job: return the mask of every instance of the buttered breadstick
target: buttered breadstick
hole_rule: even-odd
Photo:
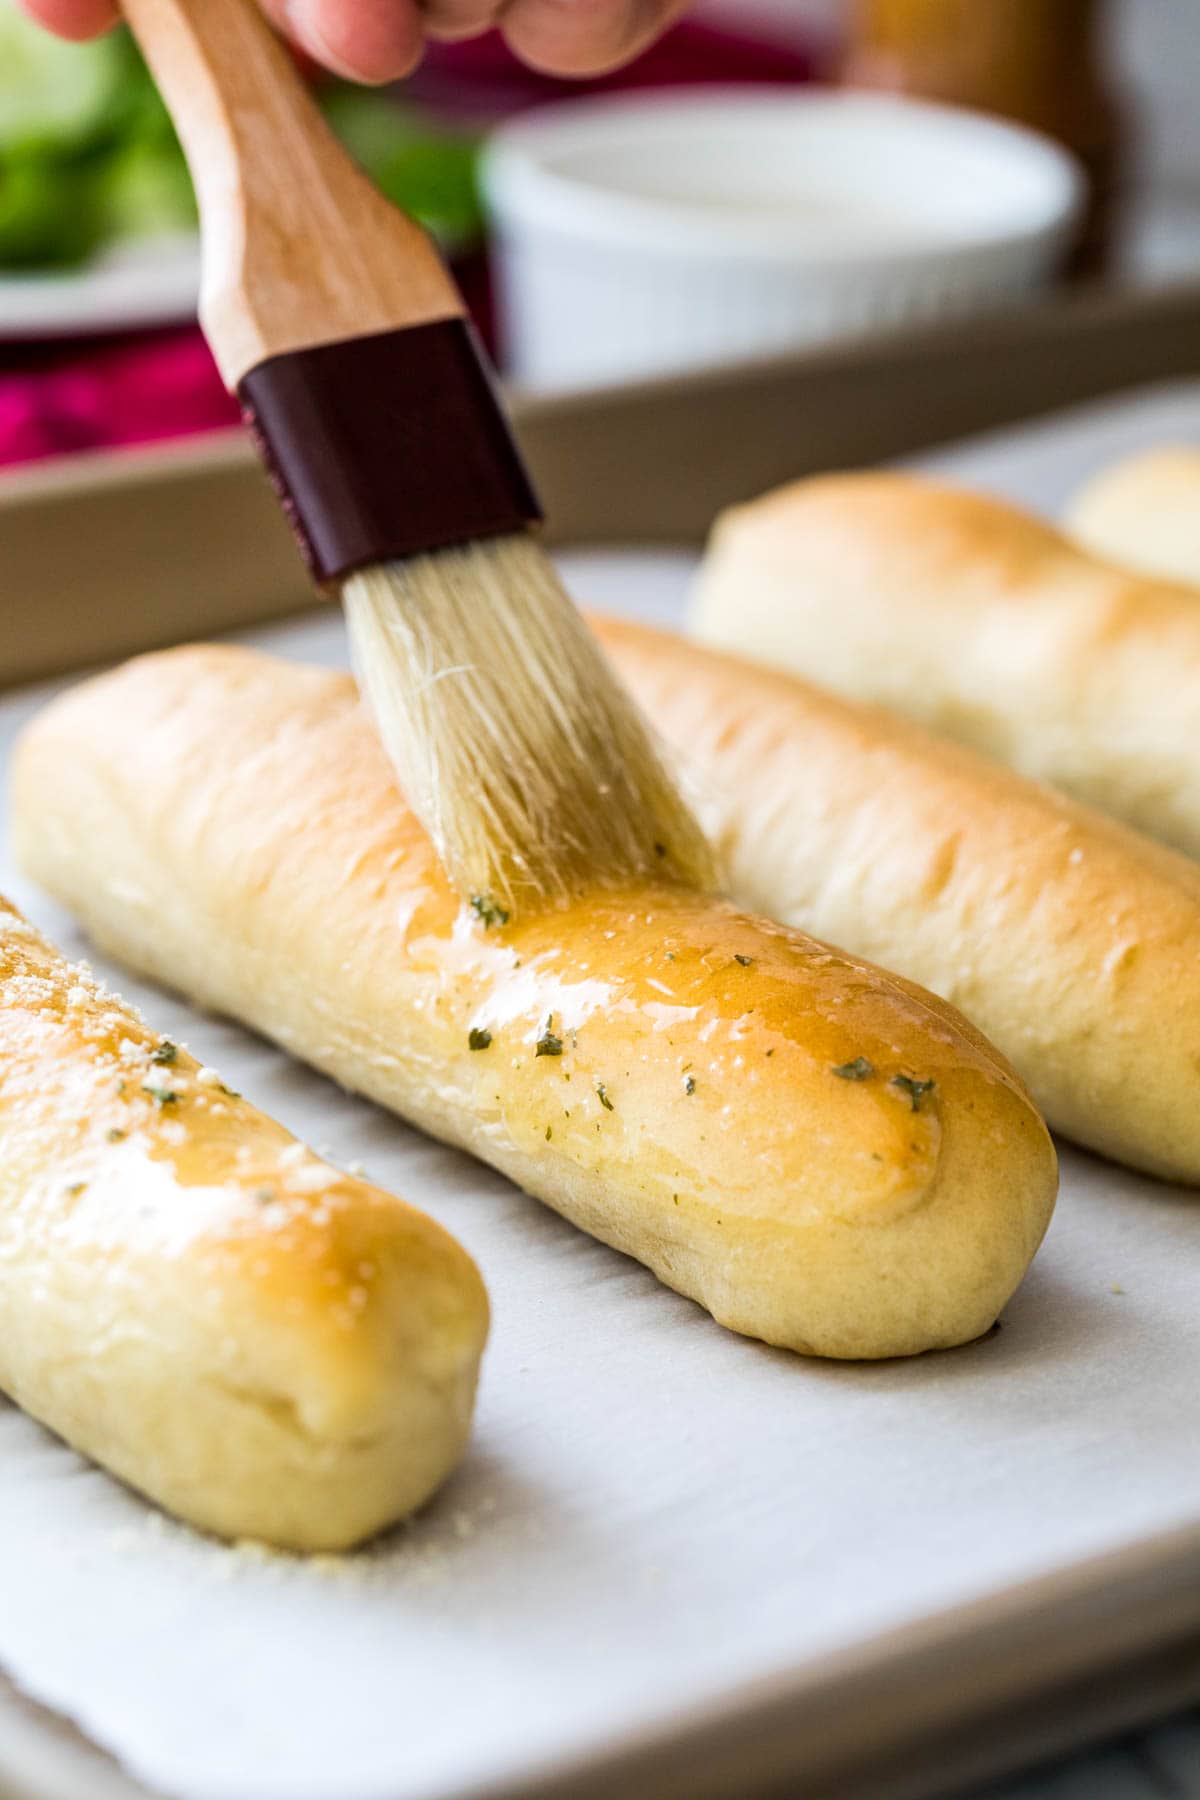
[[[963,1342],[987,1329],[1024,1272],[1048,1222],[1056,1184],[1054,1154],[1041,1120],[1003,1059],[952,1009],[910,985],[804,936],[677,887],[642,883],[508,922],[495,907],[461,908],[400,794],[350,681],[236,649],[200,648],[144,658],[57,699],[26,733],[14,763],[15,836],[24,866],[72,907],[108,951],[252,1025],[337,1078],[489,1162],[597,1237],[636,1257],[731,1328],[793,1349],[843,1357],[892,1356]]]
[[[897,474],[867,473],[803,481],[725,515],[716,526],[694,600],[691,629],[704,642],[801,674],[849,697],[879,703],[1043,779],[1193,856],[1200,856],[1200,610],[1192,591],[1095,560],[1046,524],[998,502]]]
[[[596,620],[595,629],[634,695],[677,753],[741,901],[898,970],[960,1007],[1011,1060],[1053,1125],[1094,1150],[1159,1175],[1200,1185],[1200,865],[1053,790],[890,714],[830,695],[802,681],[632,624]]]
[[[390,1195],[325,1165],[79,967],[69,964],[8,905],[0,901],[0,1388],[67,1441],[183,1519],[222,1535],[303,1550],[344,1549],[424,1502],[459,1459],[466,1439],[488,1316],[485,1291],[471,1259],[442,1228]]]

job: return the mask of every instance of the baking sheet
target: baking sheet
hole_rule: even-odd
[[[163,1519],[11,1409],[0,1408],[0,1663],[27,1693],[68,1715],[150,1786],[198,1800],[439,1800],[473,1793],[518,1796],[553,1775],[764,1682],[838,1680],[844,1658],[873,1638],[1163,1531],[1200,1526],[1200,1467],[1193,1422],[1200,1363],[1200,1201],[1068,1151],[1059,1212],[1032,1274],[989,1339],[949,1355],[868,1367],[811,1364],[732,1337],[631,1263],[596,1245],[494,1176],[298,1068],[263,1043],[114,973],[156,1020],[294,1130],[437,1214],[481,1261],[496,1311],[472,1449],[462,1470],[423,1516],[362,1557],[309,1563],[211,1544]],[[640,616],[677,613],[687,561],[593,558],[570,569],[576,590]],[[327,612],[256,636],[275,650],[309,659],[342,661],[340,626]],[[71,923],[0,862],[0,883],[72,953],[87,950]],[[40,696],[19,692],[0,703],[0,755]]]

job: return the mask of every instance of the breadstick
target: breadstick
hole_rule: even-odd
[[[0,1388],[68,1442],[182,1519],[215,1533],[304,1551],[345,1549],[422,1504],[458,1461],[466,1440],[488,1317],[485,1289],[468,1254],[432,1220],[376,1188],[331,1169],[75,965],[68,963],[7,903],[0,903]]]
[[[897,474],[869,473],[801,481],[719,520],[695,595],[691,628],[699,639],[812,679],[849,697],[882,704],[1057,786],[1191,855],[1200,857],[1200,612],[1194,592],[1099,562],[1044,523],[1000,503]]]
[[[1056,1183],[1054,1153],[1042,1121],[1003,1059],[953,1010],[907,983],[805,937],[678,886],[639,883],[509,921],[491,896],[460,906],[399,792],[350,680],[237,649],[205,647],[143,658],[59,698],[28,729],[14,762],[15,837],[24,866],[77,912],[106,951],[247,1022],[338,1079],[487,1161],[601,1240],[637,1258],[731,1329],[803,1352],[850,1358],[891,1356],[964,1342],[987,1329],[1025,1271],[1049,1219]]]
[[[839,699],[801,681],[633,624],[592,620],[623,679],[675,751],[700,800],[699,812],[725,862],[738,900],[897,970],[961,1008],[1013,1063],[1052,1125],[1077,1141],[1141,1170],[1200,1185],[1200,866],[1096,811],[890,713]]]
[[[1065,514],[1065,528],[1077,541],[1094,554],[1156,578],[1200,587],[1200,448],[1164,447],[1126,458],[1099,472],[1074,495]]]

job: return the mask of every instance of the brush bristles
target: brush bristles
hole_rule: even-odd
[[[653,745],[647,727],[565,592],[549,559],[529,533],[517,533],[366,569],[348,577],[343,592],[356,671],[406,795],[428,831],[453,884],[467,898],[507,914],[603,885],[654,876],[706,888],[715,881],[711,851]]]

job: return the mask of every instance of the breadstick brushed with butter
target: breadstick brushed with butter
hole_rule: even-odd
[[[1168,446],[1130,456],[1100,471],[1073,496],[1065,515],[1065,529],[1091,553],[1159,579],[1200,587],[1200,447]]]
[[[1055,1157],[1044,1124],[1004,1060],[952,1009],[909,984],[804,936],[677,886],[643,882],[509,921],[489,895],[460,906],[400,793],[350,680],[238,649],[205,647],[141,658],[56,700],[27,730],[14,762],[15,835],[24,867],[75,910],[107,951],[257,1028],[333,1076],[487,1161],[601,1240],[637,1258],[732,1329],[798,1351],[848,1358],[893,1356],[961,1343],[987,1330],[1025,1271],[1050,1217],[1056,1185]]]
[[[691,625],[700,640],[805,676],[847,696],[882,704],[1057,786],[1193,856],[1200,856],[1200,612],[1194,592],[1098,561],[1044,523],[998,502],[900,474],[862,473],[805,480],[726,514],[716,526],[695,594]]]
[[[468,1431],[489,1313],[482,1283],[468,1254],[434,1222],[383,1191],[331,1169],[98,985],[86,969],[69,964],[12,908],[0,901],[0,1389],[63,1438],[179,1517],[215,1533],[305,1551],[344,1549],[421,1505],[459,1460]]]
[[[960,1007],[1010,1059],[1053,1125],[1088,1147],[1159,1176],[1200,1185],[1200,865],[1053,790],[889,713],[838,698],[801,681],[630,623],[592,621],[633,695],[673,748],[701,801],[700,816],[722,853],[738,900],[895,969]]]

